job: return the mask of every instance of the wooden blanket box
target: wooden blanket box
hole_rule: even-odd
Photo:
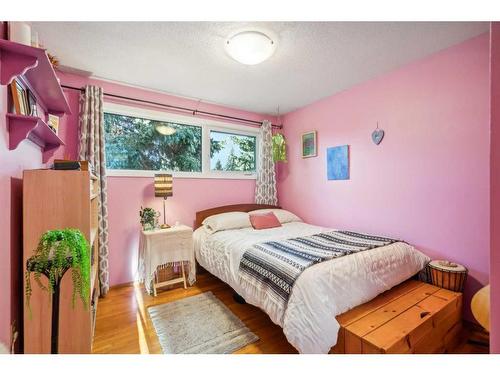
[[[433,285],[414,280],[408,280],[362,305],[356,307],[336,317],[341,326],[337,343],[329,353],[362,354],[375,354],[444,353],[449,351],[455,347],[460,339],[462,328],[462,294],[437,287]]]

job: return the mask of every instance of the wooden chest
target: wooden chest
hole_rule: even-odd
[[[415,280],[408,280],[366,303],[338,316],[337,319],[341,326],[336,347],[332,348],[331,353],[359,354],[364,353],[382,354],[387,353],[444,353],[453,348],[459,341],[462,328],[462,294],[444,289]]]

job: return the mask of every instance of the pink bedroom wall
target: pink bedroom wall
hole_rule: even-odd
[[[491,136],[490,149],[491,155],[490,168],[491,190],[490,194],[491,200],[491,224],[490,228],[491,234],[490,273],[491,312],[490,343],[490,352],[500,354],[500,105],[500,22],[492,22],[490,32],[490,49],[491,63],[490,67],[491,81]]]
[[[434,259],[443,258],[462,263],[467,266],[470,272],[466,287],[466,317],[471,318],[469,304],[472,293],[488,282],[489,265],[489,40],[487,33],[455,46],[290,113],[284,117],[284,131],[289,147],[287,164],[280,164],[278,174],[278,188],[280,204],[298,214],[308,222],[329,227],[376,233],[406,240]],[[350,179],[345,181],[328,181],[326,175],[326,147],[350,144]],[[318,130],[318,156],[306,159],[301,158],[300,134],[310,130]],[[386,133],[383,141],[378,147],[371,142],[371,134],[377,123]]]
[[[22,253],[22,235],[21,231],[22,221],[22,170],[42,167],[41,152],[38,147],[30,142],[23,142],[14,150],[8,150],[9,136],[6,123],[7,101],[7,86],[0,86],[0,342],[8,344],[10,340],[10,326],[13,320],[20,321],[23,297],[22,286],[22,271],[20,273]],[[0,22],[0,30],[4,27]]]
[[[162,212],[163,208],[162,198],[154,198],[153,185],[150,178],[124,177],[109,177],[108,182],[108,196],[110,239],[110,281],[112,285],[128,282],[133,279],[137,264],[137,251],[139,239],[138,212],[141,205],[152,207]],[[242,202],[253,202],[254,186],[254,181],[244,180],[183,179],[175,179],[173,187],[174,195],[166,200],[167,222],[172,225],[177,221],[192,226],[196,211],[217,206]]]
[[[133,281],[136,268],[139,234],[139,210],[141,206],[150,206],[162,212],[162,199],[154,198],[152,178],[136,177],[108,177],[109,252],[110,284],[115,285]],[[255,184],[254,180],[178,178],[174,180],[174,196],[167,199],[167,219],[170,224],[178,222],[192,226],[196,211],[215,206],[245,202],[253,202]],[[200,110],[204,110],[261,121],[266,118],[275,121],[272,117],[201,102],[200,104],[192,100],[95,79],[91,79],[75,75],[61,73],[59,76],[63,84],[75,87],[81,87],[87,84],[93,84],[103,87],[105,92],[140,99],[187,107],[196,107]],[[62,119],[60,128],[67,146],[58,149],[54,157],[68,156],[76,159],[78,142],[78,92],[65,89],[73,114]],[[133,102],[128,104],[138,106]]]

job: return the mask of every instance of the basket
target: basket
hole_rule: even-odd
[[[461,265],[445,261],[436,260],[429,263],[428,268],[430,275],[430,280],[433,285],[456,292],[463,292],[468,272],[467,268]]]

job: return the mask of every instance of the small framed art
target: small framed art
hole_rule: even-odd
[[[344,146],[331,147],[327,148],[327,176],[328,180],[349,180],[349,145],[342,145]]]
[[[316,131],[310,131],[312,132],[303,133],[302,136],[302,157],[304,158],[313,157],[317,156],[317,138]]]
[[[59,122],[59,117],[55,115],[49,114],[48,117],[48,124],[51,129],[57,134],[58,134]]]

